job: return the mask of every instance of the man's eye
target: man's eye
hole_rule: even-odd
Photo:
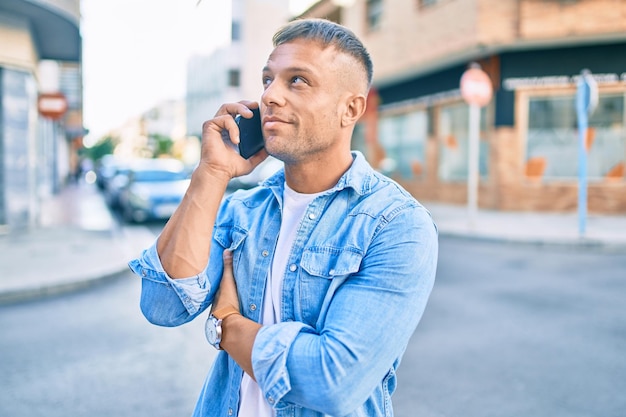
[[[262,85],[265,87],[267,87],[271,82],[272,81],[270,77],[263,77],[262,80]]]
[[[296,76],[292,78],[292,83],[297,84],[302,83],[306,83],[306,82],[303,78],[299,76]]]

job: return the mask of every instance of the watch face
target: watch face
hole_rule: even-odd
[[[205,327],[205,335],[208,342],[214,347],[219,348],[219,344],[221,341],[221,330],[218,326],[218,321],[214,316],[209,316],[206,322]]]

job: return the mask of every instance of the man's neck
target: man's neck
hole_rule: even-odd
[[[309,162],[296,164],[285,164],[285,178],[287,183],[291,189],[299,193],[310,194],[321,192],[334,187],[344,173],[349,169],[352,164],[353,160],[352,154],[348,152],[347,157],[335,158],[329,161],[323,160],[314,160]]]

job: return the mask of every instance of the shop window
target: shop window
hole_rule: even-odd
[[[405,179],[409,179],[422,176],[425,170],[425,147],[428,129],[428,119],[426,110],[397,115],[382,117],[379,121],[379,141],[385,152],[385,158],[381,167],[387,174],[398,175]]]
[[[578,176],[578,131],[575,104],[575,95],[544,97],[534,97],[529,99],[528,128],[526,144],[526,175],[530,178],[548,180],[575,180]],[[619,94],[599,96],[598,106],[589,119],[589,127],[585,137],[588,154],[588,179],[593,180],[607,180],[622,179],[626,152],[624,134],[624,96]],[[538,161],[543,161],[542,170],[531,169]]]
[[[355,125],[351,141],[351,149],[359,151],[367,157],[368,155],[368,151],[365,138],[365,123],[360,122]]]
[[[0,67],[0,225],[7,225],[18,228],[28,226],[30,213],[29,201],[33,183],[37,180],[36,175],[40,178],[50,181],[55,177],[52,169],[54,165],[51,158],[54,141],[59,139],[51,134],[46,135],[46,142],[40,145],[48,147],[46,154],[37,155],[39,162],[36,167],[29,166],[29,158],[37,153],[36,134],[42,134],[43,130],[36,130],[36,87],[33,75],[29,73]],[[42,181],[42,191],[44,185]]]
[[[232,69],[228,71],[228,86],[231,87],[239,87],[240,85],[240,70],[238,69]]]
[[[231,24],[231,41],[236,42],[242,40],[241,37],[241,22],[239,21],[233,21]]]
[[[455,104],[441,107],[438,123],[439,150],[438,171],[439,179],[447,182],[468,180],[469,138],[469,109],[466,103],[457,103]],[[479,176],[485,179],[488,175],[488,165],[489,147],[484,134],[486,127],[486,108],[481,108],[481,132],[479,146]]]
[[[383,0],[367,0],[366,5],[367,26],[369,30],[375,30],[379,28],[381,23],[383,11]]]

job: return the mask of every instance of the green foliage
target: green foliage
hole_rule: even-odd
[[[164,135],[156,134],[151,134],[149,137],[149,142],[153,151],[153,157],[157,158],[164,155],[171,156],[174,142],[170,137]]]
[[[81,156],[90,159],[94,161],[100,160],[104,155],[112,154],[115,148],[116,144],[114,138],[110,136],[107,136],[100,140],[93,146],[89,148],[81,148]]]

